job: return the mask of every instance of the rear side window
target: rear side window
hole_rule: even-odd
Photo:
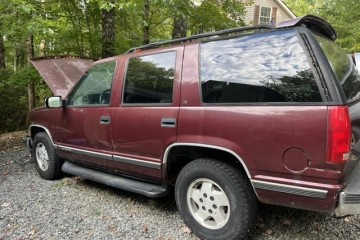
[[[175,69],[176,52],[167,52],[156,54],[133,58],[129,59],[125,82],[125,86],[123,98],[123,102],[129,104],[157,104],[172,103],[173,85]]]
[[[201,77],[202,99],[204,103],[238,103],[261,102],[321,102],[322,100],[312,71],[294,30],[289,30],[257,34],[237,38],[201,43]]]
[[[331,41],[322,37],[316,36],[316,37],[326,56],[330,64],[332,69],[341,85],[348,100],[350,102],[359,98],[360,88],[360,79],[359,70],[357,69],[350,56],[345,53],[338,45]]]

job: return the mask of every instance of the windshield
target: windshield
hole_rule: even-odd
[[[360,79],[359,70],[357,69],[350,56],[336,44],[333,41],[317,36],[316,37],[326,56],[332,68],[332,69],[341,85],[348,101],[349,102],[359,99],[360,93]]]

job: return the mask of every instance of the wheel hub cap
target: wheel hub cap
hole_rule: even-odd
[[[44,145],[45,144],[39,143],[36,148],[36,159],[39,167],[42,171],[46,171],[48,168],[49,163],[49,159],[47,151]]]
[[[188,189],[187,196],[187,200],[190,211],[194,218],[203,226],[210,229],[218,229],[224,226],[228,221],[230,213],[230,204],[227,195],[219,185],[209,179],[202,178],[196,180],[191,183]]]

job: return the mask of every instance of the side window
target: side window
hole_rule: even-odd
[[[173,87],[174,76],[175,70],[176,52],[167,52],[139,57],[131,58],[128,63],[123,98],[123,103],[130,104],[168,104],[172,103]]]
[[[114,73],[116,62],[113,61],[99,64],[92,67],[82,78],[69,96],[68,101],[68,105],[80,106],[99,105],[106,104],[104,105],[110,104],[110,97]]]
[[[315,36],[324,52],[328,60],[333,71],[337,77],[339,82],[340,83],[349,102],[359,99],[360,95],[360,75],[359,70],[354,64],[350,56],[336,44],[329,40],[315,35]]]
[[[297,36],[293,30],[263,33],[223,40],[207,42],[201,44],[201,77],[202,99],[204,103],[237,103],[260,102],[322,102],[321,96],[311,69]]]

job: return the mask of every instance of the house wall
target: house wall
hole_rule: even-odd
[[[254,11],[255,5],[259,6],[268,7],[275,7],[277,8],[276,19],[276,23],[280,23],[280,22],[292,19],[294,17],[289,16],[276,2],[275,0],[254,0],[254,4],[251,6],[246,7],[246,15],[244,19],[246,24],[249,25],[253,25],[254,15]]]

